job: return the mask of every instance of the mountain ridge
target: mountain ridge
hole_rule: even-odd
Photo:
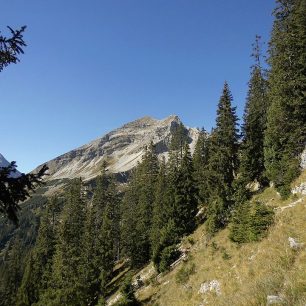
[[[163,156],[167,157],[169,149],[171,134],[178,125],[183,123],[177,115],[171,115],[163,119],[156,119],[147,115],[127,123],[84,145],[63,154],[45,163],[49,168],[49,176],[46,180],[82,177],[85,180],[93,178],[99,174],[103,161],[106,161],[109,171],[113,173],[119,173],[128,171],[135,167],[140,160],[144,152],[145,147],[152,141],[156,146],[156,150],[160,159]],[[199,134],[199,130],[195,128],[186,128],[188,132],[189,143],[192,151],[193,151]],[[32,171],[37,172],[41,165]]]

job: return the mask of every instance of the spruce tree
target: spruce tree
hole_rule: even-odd
[[[216,128],[212,131],[210,139],[210,144],[208,168],[208,182],[209,194],[208,217],[208,230],[214,232],[225,225],[227,223],[229,210],[233,203],[233,182],[237,171],[238,163],[238,158],[237,154],[238,148],[238,135],[236,109],[231,105],[232,101],[232,96],[227,83],[225,83],[221,97],[219,102],[217,111]]]
[[[270,42],[269,55],[269,62],[271,69],[268,80],[269,84],[269,107],[267,117],[267,129],[265,135],[265,164],[268,178],[273,181],[276,187],[282,196],[287,196],[290,191],[290,183],[299,174],[299,158],[302,151],[305,147],[306,137],[306,99],[305,95],[306,89],[306,54],[305,50],[306,40],[306,0],[284,0],[282,1],[276,1],[278,5],[274,12],[274,23]]]
[[[84,261],[82,257],[85,219],[85,205],[82,196],[82,183],[80,179],[76,179],[71,182],[68,192],[67,198],[60,222],[55,253],[53,260],[52,277],[48,289],[44,293],[38,304],[40,305],[82,305],[86,304],[86,281],[83,269]]]
[[[255,44],[253,46],[253,56],[255,60],[255,64],[252,66],[247,97],[244,113],[242,129],[242,139],[239,175],[242,180],[247,184],[256,180],[258,182],[262,185],[266,181],[265,177],[264,156],[264,134],[266,127],[266,116],[268,104],[267,91],[267,84],[261,64],[260,41],[260,37],[256,36]]]
[[[207,204],[209,196],[208,183],[208,170],[209,148],[209,137],[204,129],[202,129],[199,134],[199,136],[196,144],[195,149],[193,156],[194,177],[198,191],[199,197],[199,205]]]
[[[167,194],[168,182],[166,172],[166,164],[165,159],[162,159],[160,166],[155,189],[155,199],[153,205],[153,211],[152,224],[150,236],[151,248],[152,255],[153,257],[159,247],[160,236],[160,232],[163,227],[167,223],[168,219],[167,210],[167,200],[166,196]]]
[[[137,167],[133,174],[132,178],[124,196],[122,208],[122,233],[123,251],[131,260],[132,267],[138,267],[144,264],[149,260],[151,253],[151,245],[150,240],[152,223],[153,207],[155,199],[155,186],[158,173],[158,160],[152,142],[146,150],[141,162]]]
[[[135,169],[133,169],[129,183],[125,190],[124,195],[122,202],[121,209],[121,227],[120,231],[121,235],[121,239],[122,255],[126,257],[130,258],[132,267],[138,266],[143,264],[144,260],[139,255],[138,257],[140,245],[138,242],[138,234],[136,230],[136,227],[138,215],[138,167]]]
[[[177,231],[179,236],[191,233],[195,226],[195,218],[197,211],[197,191],[195,182],[193,176],[194,177],[192,160],[188,145],[186,142],[183,152],[183,156],[178,173],[177,179],[174,190],[174,213],[172,217],[175,222]]]
[[[118,214],[119,206],[115,184],[111,176],[107,175],[106,164],[103,164],[102,173],[97,180],[97,186],[93,196],[92,205],[88,205],[85,227],[84,241],[83,260],[84,261],[83,268],[85,274],[88,302],[90,304],[94,302],[98,295],[105,297],[106,295],[106,286],[110,279],[117,251],[114,247],[115,242],[118,235],[115,226],[119,226]]]
[[[233,241],[237,243],[243,243],[248,242],[257,241],[261,239],[267,235],[267,231],[269,227],[273,224],[274,220],[274,212],[272,208],[267,206],[263,203],[259,202],[254,202],[246,201],[246,202],[238,206],[233,215],[232,223],[230,229],[230,233],[229,238]]]
[[[1,299],[2,305],[7,306],[16,305],[16,298],[18,287],[20,286],[22,279],[24,261],[22,255],[23,255],[22,244],[21,240],[17,237],[10,241],[8,248],[4,254],[5,258],[5,264],[4,268],[5,274],[2,278],[4,282],[1,286]]]
[[[171,131],[171,135],[170,148],[171,151],[178,151],[182,152],[182,148],[183,149],[185,144],[188,143],[188,131],[184,125],[181,122],[176,125],[174,125]]]
[[[152,259],[158,271],[165,271],[178,256],[177,244],[184,234],[189,234],[195,228],[195,218],[197,211],[197,190],[194,178],[192,158],[190,153],[188,144],[185,143],[183,148],[179,148],[170,152],[170,158],[168,164],[167,174],[165,174],[163,163],[158,177],[156,193],[157,192],[153,216],[152,241]]]
[[[152,260],[158,272],[162,272],[166,271],[171,263],[171,259],[177,256],[176,246],[179,241],[179,238],[175,222],[173,219],[168,219],[164,225],[160,228],[159,232],[159,236],[158,238],[153,246],[152,255]]]
[[[17,305],[31,305],[39,301],[39,298],[43,291],[48,288],[48,284],[51,278],[52,269],[52,261],[55,249],[56,237],[57,214],[59,207],[59,202],[57,198],[51,198],[47,205],[46,210],[41,218],[40,226],[38,232],[36,243],[29,256],[26,266],[21,285],[19,288],[17,298]]]

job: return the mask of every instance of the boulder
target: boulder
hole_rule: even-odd
[[[220,282],[217,280],[213,280],[201,284],[200,288],[198,293],[204,294],[208,292],[214,292],[218,295],[221,295],[221,291]]]
[[[302,248],[304,244],[302,243],[297,242],[297,240],[291,237],[288,238],[288,239],[290,247],[291,248],[295,250],[301,249]]]
[[[291,190],[292,194],[296,194],[299,193],[303,195],[306,195],[306,182],[304,182],[299,185],[295,187]]]
[[[284,301],[282,297],[275,295],[268,295],[267,298],[267,305],[280,304],[282,304]]]

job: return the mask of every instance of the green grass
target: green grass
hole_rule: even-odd
[[[154,275],[145,282],[145,286],[138,290],[136,296],[144,305],[157,306],[198,306],[205,301],[208,305],[225,306],[266,305],[267,295],[280,295],[283,299],[283,305],[292,306],[306,306],[306,198],[294,207],[276,211],[274,226],[269,229],[267,237],[260,241],[238,245],[230,241],[228,237],[229,232],[228,228],[221,231],[211,238],[205,231],[205,225],[200,225],[193,234],[184,238],[182,243],[184,248],[189,248],[189,261],[180,264],[168,273],[158,276]],[[268,188],[253,198],[273,207],[284,207],[301,196],[296,196],[283,201],[273,188]],[[221,295],[211,292],[204,294],[199,294],[200,284],[212,280],[219,280],[221,288]],[[303,248],[296,251],[291,249],[287,237],[292,237],[305,244]],[[144,269],[145,272],[152,268],[152,263]]]

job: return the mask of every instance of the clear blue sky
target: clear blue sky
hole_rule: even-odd
[[[243,110],[252,60],[250,56],[252,44],[256,34],[262,35],[263,41],[268,41],[273,21],[271,14],[274,7],[274,0],[258,0],[254,1],[240,0],[112,0],[52,0],[48,1],[34,0],[11,0],[1,2],[0,30],[7,35],[6,25],[16,28],[27,25],[24,38],[28,45],[20,63],[8,67],[0,73],[0,109],[1,113],[0,128],[1,137],[0,152],[9,160],[16,160],[20,171],[28,172],[39,164],[86,143],[127,122],[146,115],[160,119],[172,114],[177,114],[187,126],[211,128],[214,124],[216,109],[224,81],[228,80],[240,118]]]

